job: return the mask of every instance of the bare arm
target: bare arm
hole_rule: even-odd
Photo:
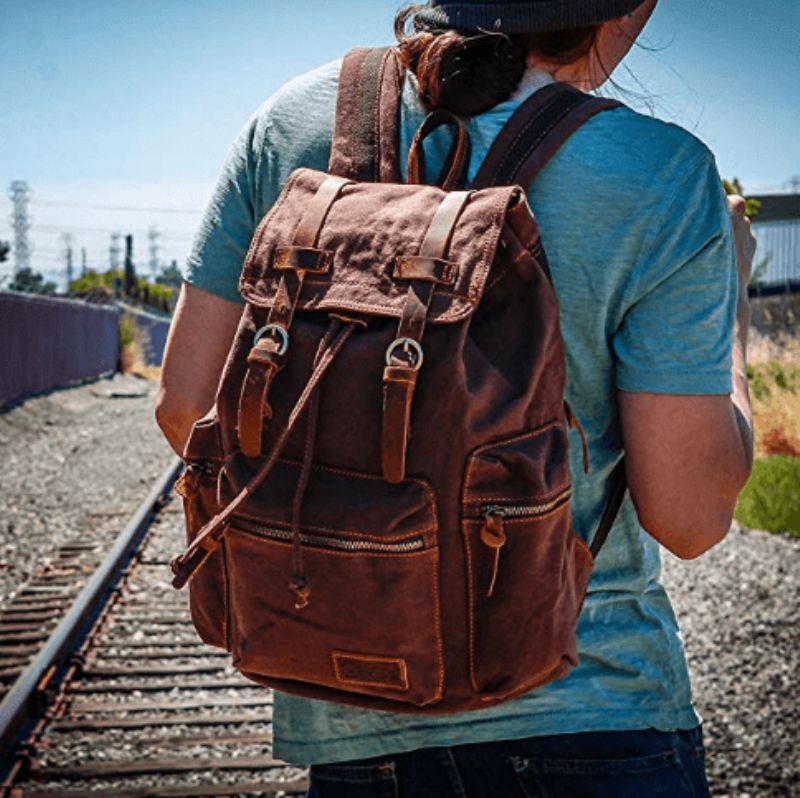
[[[155,413],[157,422],[174,451],[181,455],[193,423],[209,410],[213,402],[220,375],[242,312],[242,305],[221,298],[185,282],[179,297],[167,342]]]
[[[745,356],[750,312],[747,291],[756,243],[744,213],[744,199],[731,196],[729,203],[734,223],[739,279],[739,295],[733,357],[733,393],[729,396],[678,395],[620,392],[619,398],[626,457],[626,471],[632,497],[642,524],[657,540],[679,557],[687,559],[698,556],[721,540],[730,527],[737,498],[750,473],[753,456],[752,414],[748,390]]]

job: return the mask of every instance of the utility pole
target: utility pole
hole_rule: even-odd
[[[26,181],[20,180],[11,181],[9,189],[9,196],[13,204],[13,209],[11,217],[12,226],[14,231],[14,276],[21,270],[30,268],[30,260],[31,248],[28,237],[28,232],[31,226],[31,221],[28,215],[28,206],[31,196],[31,191]]]
[[[129,234],[125,236],[125,256],[123,292],[126,297],[136,298],[138,295],[138,287],[133,259],[133,236]]]
[[[109,258],[109,269],[115,271],[120,269],[120,263],[121,245],[120,247],[121,233],[115,232],[110,235]]]
[[[73,251],[73,235],[70,233],[62,233],[61,238],[63,247],[62,254],[66,267],[66,289],[68,294],[70,289],[70,285],[74,278]]]
[[[160,245],[157,243],[161,235],[154,224],[148,229],[149,253],[149,266],[152,277],[155,278],[159,272],[159,255]]]
[[[87,251],[85,247],[81,247],[81,277],[85,277],[88,271],[87,264]]]

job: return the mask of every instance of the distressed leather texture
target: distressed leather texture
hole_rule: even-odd
[[[564,347],[558,325],[558,305],[533,215],[518,184],[452,192],[436,186],[364,181],[372,167],[376,178],[397,173],[383,149],[371,160],[353,143],[345,122],[338,122],[331,167],[344,181],[310,169],[296,170],[254,235],[239,283],[245,306],[211,412],[195,424],[183,456],[188,466],[180,487],[185,503],[189,549],[173,561],[176,587],[188,580],[192,618],[203,641],[230,651],[235,666],[253,681],[292,693],[396,712],[446,713],[492,706],[566,674],[578,662],[575,629],[594,556],[571,524]],[[361,51],[346,60],[342,79],[380,64],[381,86],[397,87],[396,64]],[[379,104],[377,146],[397,113],[391,97]],[[351,95],[339,105],[353,115],[359,106]],[[274,331],[273,323],[288,332],[288,348]]]

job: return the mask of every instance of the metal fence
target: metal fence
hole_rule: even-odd
[[[796,290],[800,282],[800,195],[786,194],[782,195],[764,195],[756,197],[762,204],[753,224],[753,230],[758,240],[754,276],[760,293],[771,293],[770,289]]]
[[[93,305],[80,301],[0,291],[0,406],[26,395],[54,389],[116,371],[119,354],[119,310],[115,307]]]

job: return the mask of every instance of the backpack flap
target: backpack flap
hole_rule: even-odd
[[[239,282],[242,297],[256,307],[272,308],[283,271],[289,267],[307,270],[295,310],[349,311],[374,316],[402,318],[410,281],[423,278],[437,283],[426,318],[435,325],[465,320],[479,304],[509,208],[527,200],[519,187],[498,187],[471,192],[455,222],[444,257],[431,259],[421,255],[426,234],[447,193],[436,187],[372,183],[350,184],[344,187],[329,209],[314,246],[301,249],[291,245],[305,210],[327,177],[325,173],[307,169],[295,170],[275,205],[258,226]]]

